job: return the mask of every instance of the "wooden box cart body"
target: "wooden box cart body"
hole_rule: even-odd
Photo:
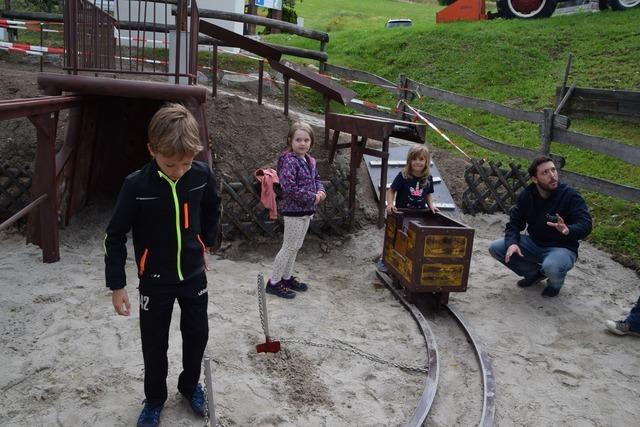
[[[383,260],[390,273],[404,288],[408,301],[414,303],[416,294],[435,293],[441,303],[447,304],[449,292],[464,292],[467,288],[474,235],[474,229],[439,213],[434,214],[427,210],[399,210],[398,212],[387,217],[384,242]]]

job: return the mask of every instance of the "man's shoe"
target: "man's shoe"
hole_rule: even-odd
[[[200,416],[205,416],[206,402],[205,395],[201,384],[197,384],[191,397],[183,395],[186,399],[188,399],[191,407],[194,412],[195,413]]]
[[[289,289],[284,285],[283,280],[280,281],[275,284],[271,284],[271,281],[269,280],[265,288],[266,293],[272,294],[282,298],[290,299],[295,298],[296,295],[295,292]]]
[[[558,295],[560,291],[561,288],[550,285],[547,285],[542,292],[542,296],[545,297],[554,297]]]
[[[517,285],[522,288],[529,287],[540,282],[545,279],[546,276],[541,272],[539,271],[534,277],[530,278],[524,278],[518,281]]]
[[[153,406],[145,402],[143,409],[139,416],[137,423],[137,427],[157,427],[160,422],[160,414],[163,408],[163,405],[157,405]]]
[[[284,286],[288,289],[298,292],[303,292],[308,290],[308,285],[305,283],[299,281],[295,276],[292,276],[288,279],[282,279]]]
[[[636,331],[632,330],[629,324],[626,320],[620,321],[607,320],[605,323],[607,328],[611,333],[622,336],[627,335],[640,336],[640,331]]]

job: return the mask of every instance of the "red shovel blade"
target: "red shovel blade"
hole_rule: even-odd
[[[256,345],[256,349],[258,353],[268,352],[271,353],[275,353],[279,352],[281,347],[279,341],[271,341],[268,336],[266,339],[265,343],[260,344]]]

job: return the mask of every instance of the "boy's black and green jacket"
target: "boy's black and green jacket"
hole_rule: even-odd
[[[106,285],[113,290],[123,288],[126,284],[125,264],[127,255],[126,234],[131,229],[136,262],[141,287],[177,284],[195,276],[205,270],[205,250],[215,242],[220,209],[220,198],[217,192],[213,173],[206,163],[194,161],[191,168],[178,181],[173,182],[158,169],[157,163],[153,160],[143,168],[129,175],[125,180],[118,198],[113,216],[107,228],[104,242],[106,273]]]

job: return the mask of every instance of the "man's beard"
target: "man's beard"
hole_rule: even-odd
[[[552,192],[556,191],[559,184],[559,183],[557,180],[554,185],[555,186],[551,186],[547,184],[543,184],[539,182],[538,181],[538,186],[543,190],[548,192]]]

